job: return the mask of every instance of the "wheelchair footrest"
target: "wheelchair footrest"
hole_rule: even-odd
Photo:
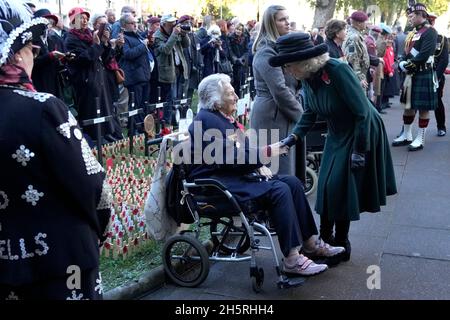
[[[246,255],[236,254],[226,255],[212,254],[209,258],[210,261],[214,261],[233,262],[238,262],[247,261],[251,260],[251,255]]]
[[[283,289],[291,288],[300,286],[304,284],[306,280],[304,277],[295,277],[291,278],[286,276],[282,276],[283,279],[277,282],[278,288]]]

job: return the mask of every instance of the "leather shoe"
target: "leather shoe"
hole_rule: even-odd
[[[409,145],[408,150],[411,151],[417,151],[423,149],[423,145],[422,144],[416,147],[416,146]]]
[[[404,146],[408,145],[412,143],[412,139],[411,141],[404,139],[406,140],[400,141],[394,141],[392,144],[393,147],[400,146]]]

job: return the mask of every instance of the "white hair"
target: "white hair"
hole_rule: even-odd
[[[213,74],[204,78],[200,83],[198,87],[198,95],[199,99],[198,108],[200,109],[215,110],[219,110],[222,103],[223,96],[224,92],[224,85],[227,83],[231,83],[231,80],[229,76],[225,74],[217,73],[219,74]]]
[[[96,24],[98,19],[103,18],[103,17],[106,18],[106,15],[101,13],[96,13],[91,16],[90,22],[92,26],[96,26],[94,25]]]
[[[212,37],[216,37],[212,34],[220,35],[219,36],[221,35],[221,31],[219,26],[217,25],[211,25],[207,31],[207,34]]]
[[[298,67],[302,69],[305,74],[305,78],[308,78],[313,74],[317,72],[323,67],[324,67],[329,60],[330,59],[329,54],[328,52],[324,53],[324,54],[314,57],[301,61],[297,62]]]

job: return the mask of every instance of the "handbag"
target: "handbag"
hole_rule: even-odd
[[[123,70],[119,68],[119,69],[114,70],[116,79],[116,83],[119,84],[120,84],[124,83],[125,79],[125,74]]]
[[[228,59],[223,59],[225,60],[221,60],[218,65],[219,69],[219,73],[228,74],[232,74],[233,72],[232,64],[231,63]]]
[[[160,240],[164,241],[177,232],[178,226],[174,219],[169,214],[167,210],[166,198],[167,188],[166,179],[167,175],[166,160],[166,150],[168,140],[166,137],[161,143],[159,156],[155,167],[153,179],[144,209],[146,220],[147,229],[154,239],[159,241]]]

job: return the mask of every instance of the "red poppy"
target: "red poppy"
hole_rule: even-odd
[[[325,84],[330,84],[331,82],[329,78],[329,77],[328,73],[324,70],[322,74],[322,78],[321,76],[322,82],[323,80]]]

